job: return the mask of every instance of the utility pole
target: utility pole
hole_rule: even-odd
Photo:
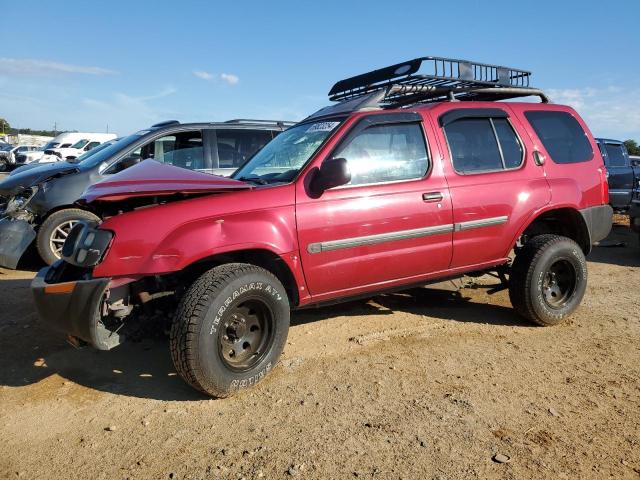
[[[106,129],[106,133],[109,133],[109,126],[107,122]]]
[[[54,121],[54,137],[57,136],[57,122]]]

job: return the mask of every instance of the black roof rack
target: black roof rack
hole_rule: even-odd
[[[397,107],[420,103],[448,100],[500,100],[528,96],[539,96],[544,104],[550,101],[542,91],[529,87],[531,72],[514,68],[440,57],[421,57],[339,81],[332,88],[329,93],[330,100],[335,101],[351,100],[369,94],[370,98],[364,103],[370,108],[377,104],[378,107]]]
[[[239,124],[260,124],[269,125],[286,126],[290,126],[295,124],[297,122],[287,121],[272,120],[252,119],[232,119],[224,122],[224,123]]]

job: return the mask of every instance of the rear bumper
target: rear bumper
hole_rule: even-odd
[[[6,268],[15,269],[21,257],[37,235],[31,224],[24,220],[4,218],[0,220],[0,266]]]
[[[106,329],[101,320],[101,307],[111,279],[107,278],[56,282],[55,279],[63,262],[57,262],[53,265],[42,269],[32,281],[31,288],[39,318],[45,324],[54,329],[85,341],[94,347],[101,350],[108,350],[122,342],[119,335]]]
[[[613,216],[613,208],[609,205],[599,205],[580,210],[589,232],[590,242],[592,245],[602,240],[608,236],[612,228]]]

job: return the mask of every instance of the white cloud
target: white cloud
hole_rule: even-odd
[[[161,120],[166,120],[173,115],[165,110],[163,105],[157,106],[153,105],[153,101],[172,95],[178,91],[172,87],[167,87],[157,93],[144,96],[133,96],[123,93],[116,93],[106,99],[102,99],[86,98],[82,99],[82,104],[85,108],[99,113],[100,118],[118,128],[124,127],[126,131],[120,131],[117,133],[124,134],[129,131],[139,129]]]
[[[201,70],[196,70],[192,72],[194,76],[200,79],[207,81],[215,81],[220,80],[230,85],[235,85],[239,83],[239,78],[237,75],[224,73],[218,74],[209,73],[209,72]]]
[[[17,76],[38,76],[64,74],[107,75],[116,74],[117,72],[106,68],[91,66],[84,66],[61,63],[43,60],[27,59],[0,58],[0,75]]]
[[[236,85],[239,81],[239,77],[233,74],[222,73],[220,76],[221,79],[226,82],[230,85]]]
[[[596,137],[609,137],[623,140],[629,138],[640,139],[640,88],[623,88],[615,86],[611,86],[603,88],[588,87],[579,89],[548,89],[547,93],[555,103],[570,105],[578,111]]]
[[[208,72],[204,71],[199,71],[197,70],[192,72],[194,76],[203,80],[210,81],[214,79],[214,75]]]

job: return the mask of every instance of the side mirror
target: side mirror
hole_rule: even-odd
[[[313,179],[311,185],[312,190],[319,194],[328,189],[347,184],[351,181],[351,175],[347,160],[343,158],[326,159]]]

